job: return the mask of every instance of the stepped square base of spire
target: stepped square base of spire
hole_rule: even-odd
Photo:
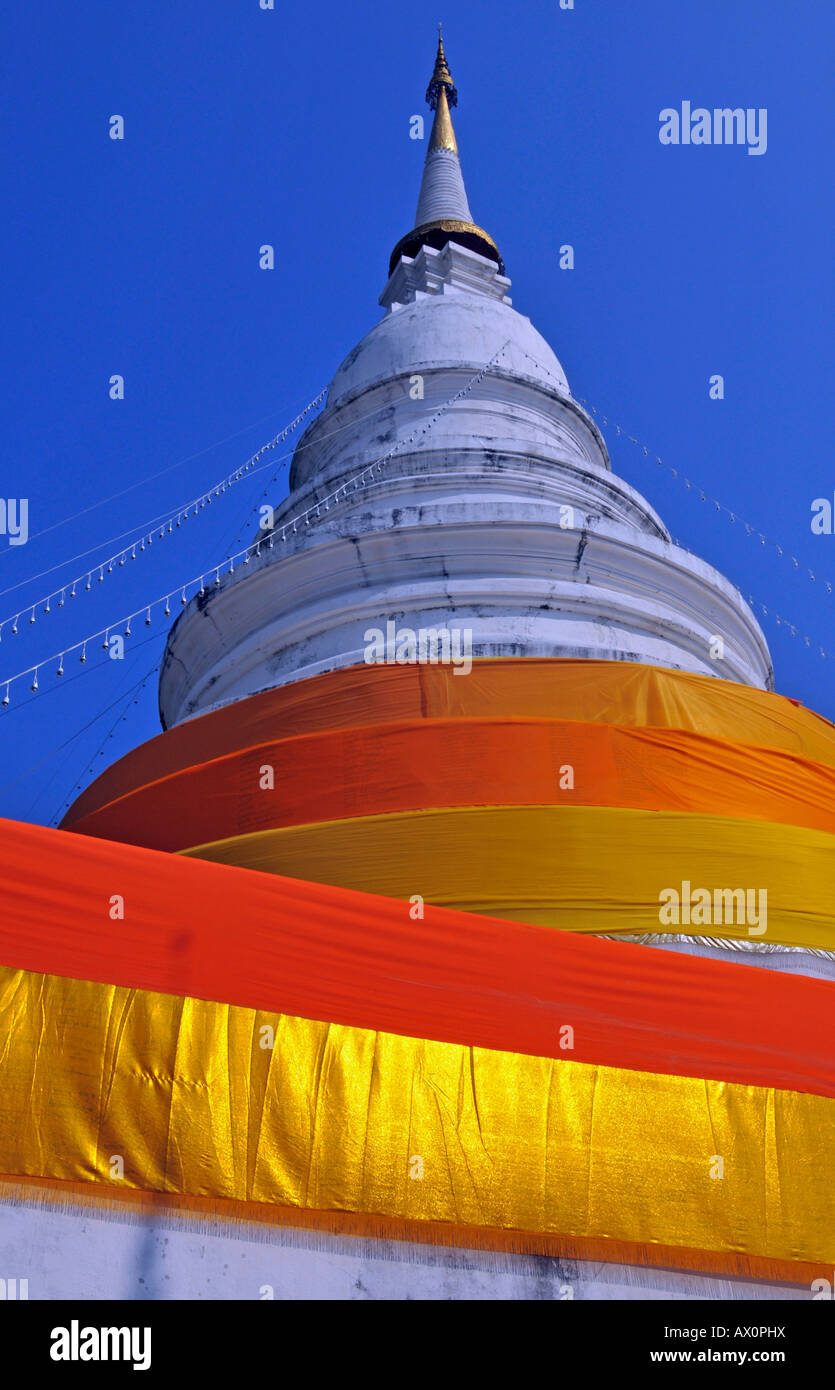
[[[513,303],[508,293],[511,283],[509,278],[501,274],[494,262],[464,246],[450,241],[440,250],[424,244],[415,257],[401,256],[379,298],[379,303],[389,311],[414,302],[424,296],[458,292],[478,293],[508,305]]]

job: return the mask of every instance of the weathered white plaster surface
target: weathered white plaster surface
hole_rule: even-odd
[[[0,1277],[29,1279],[29,1299],[171,1299],[256,1300],[270,1296],[284,1300],[400,1300],[721,1299],[810,1300],[811,1290],[743,1280],[721,1280],[648,1268],[454,1249],[244,1225],[229,1228],[207,1223],[187,1223],[179,1218],[150,1220],[39,1206],[0,1204]]]
[[[820,979],[835,980],[835,959],[832,952],[777,946],[760,949],[744,941],[726,941],[718,942],[690,938],[668,939],[655,935],[641,938],[622,936],[608,938],[614,940],[631,941],[679,954],[686,954],[719,961],[792,974],[808,975]]]
[[[768,687],[773,677],[764,635],[738,591],[711,566],[673,544],[660,517],[635,490],[612,474],[604,440],[587,413],[572,399],[561,364],[539,334],[507,301],[508,282],[487,259],[451,243],[440,252],[424,246],[414,261],[402,257],[381,298],[388,312],[346,359],[333,378],[325,411],[307,430],[294,453],[290,497],[276,508],[273,529],[264,534],[259,553],[189,604],[172,630],[160,677],[160,711],[165,725],[288,681],[364,662],[365,632],[391,620],[410,627],[458,627],[472,631],[473,657],[513,655],[583,657],[645,662]],[[434,420],[438,412],[497,353],[495,366],[472,391]],[[333,494],[394,450],[384,468],[334,502]],[[299,527],[293,518],[318,505],[320,510]],[[718,636],[725,645],[721,660],[710,654]]]

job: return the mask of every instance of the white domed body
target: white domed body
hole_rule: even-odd
[[[307,430],[294,453],[290,493],[256,554],[187,607],[171,633],[160,681],[160,710],[165,726],[273,686],[366,660],[367,633],[392,623],[415,630],[446,628],[468,634],[473,658],[520,655],[601,658],[651,663],[768,687],[772,672],[765,638],[739,592],[709,565],[672,544],[665,525],[644,498],[612,473],[605,443],[593,420],[571,396],[562,366],[542,336],[507,300],[508,280],[488,258],[450,241],[440,250],[424,245],[414,259],[401,257],[381,298],[387,314],[351,352],[334,375],[324,412]],[[715,658],[717,635],[722,639],[723,657]]]

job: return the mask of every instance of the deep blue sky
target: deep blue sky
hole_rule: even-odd
[[[832,5],[819,0],[799,6],[754,0],[580,0],[567,12],[554,0],[446,0],[440,12],[359,0],[260,10],[258,0],[58,4],[12,7],[0,53],[6,95],[2,496],[30,498],[30,543],[11,549],[0,536],[0,590],[0,619],[80,570],[85,560],[31,583],[37,573],[110,540],[177,506],[235,467],[311,398],[376,319],[390,248],[412,226],[425,145],[408,138],[431,71],[438,17],[461,98],[455,120],[472,210],[504,251],[515,307],[530,316],[561,358],[573,389],[831,581],[835,575],[835,538],[810,534],[811,500],[835,491],[832,445]],[[126,694],[159,659],[161,622],[130,643],[125,661],[69,662],[62,684],[44,670],[38,698],[19,685],[0,722],[0,814],[50,822],[77,783],[159,729],[153,675],[135,706]],[[248,479],[177,535],[73,604],[0,643],[3,679],[173,587],[224,555],[260,494],[264,480]],[[613,466],[656,505],[679,540],[835,653],[834,598],[700,502],[608,429]],[[687,98],[695,105],[768,108],[768,153],[754,158],[742,148],[663,148],[658,141],[658,112]],[[835,659],[823,661],[765,618],[780,690],[835,718]],[[276,245],[277,270],[258,270],[258,247]],[[125,142],[110,141],[107,121],[116,112],[126,120]],[[726,400],[708,400],[710,374],[725,375]],[[576,270],[558,269],[558,247],[576,246]],[[108,399],[110,374],[126,377],[125,401]]]

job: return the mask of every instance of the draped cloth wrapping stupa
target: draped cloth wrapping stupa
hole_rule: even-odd
[[[660,891],[687,883],[712,891],[708,917],[695,911],[677,924],[718,936],[835,951],[835,854],[835,732],[824,721],[775,694],[735,688],[702,677],[607,663],[486,660],[461,681],[450,667],[398,666],[334,672],[220,709],[137,750],[90,788],[67,816],[72,830],[231,864],[406,899],[415,891],[436,904],[575,931],[632,934],[661,930]],[[765,895],[766,921],[751,923],[736,909],[714,920],[712,892],[752,884]],[[607,874],[600,874],[600,846],[606,845]]]
[[[831,872],[834,728],[784,698],[699,677],[600,662],[595,683],[586,663],[487,661],[464,683],[445,667],[333,672],[208,714],[159,737],[108,770],[69,813],[70,832],[5,825],[7,901],[0,937],[0,1015],[8,1024],[0,1068],[2,1172],[43,1192],[79,1191],[114,1202],[133,1189],[223,1217],[226,1204],[259,1219],[541,1253],[559,1253],[803,1283],[834,1255],[831,1191],[813,1178],[818,1147],[835,1123],[832,982],[659,952],[583,933],[658,928],[659,869],[699,863],[706,884],[739,872],[743,844],[769,887],[768,941],[794,930],[802,945],[835,945],[834,925],[798,876],[779,894],[789,840],[820,878]],[[626,841],[623,863],[604,883],[582,841],[617,847],[617,818],[653,818],[655,829]],[[272,861],[244,869],[252,844],[294,832],[306,882]],[[481,912],[451,910],[432,901],[450,895],[445,843],[469,869]],[[228,835],[185,856],[173,852],[203,824]],[[424,863],[415,818],[443,827]],[[535,899],[534,918],[560,930],[505,919]],[[123,1153],[125,1176],[114,1184],[107,1160]],[[570,765],[574,787],[560,790],[560,769]],[[629,881],[648,888],[626,903]],[[484,902],[500,878],[504,897]],[[340,880],[364,878],[364,893]]]
[[[723,575],[677,545],[653,507],[613,471],[597,421],[574,399],[555,353],[507,297],[511,285],[495,241],[472,220],[451,118],[458,97],[441,42],[427,97],[434,114],[415,225],[393,251],[381,319],[337,369],[321,416],[308,426],[294,454],[289,490],[241,563],[201,584],[170,632],[160,675],[161,734],[126,755],[83,790],[58,830],[5,822],[0,827],[0,1211],[78,1207],[97,1216],[84,1237],[98,1253],[107,1224],[140,1214],[195,1218],[235,1240],[244,1223],[404,1244],[445,1297],[440,1247],[555,1256],[556,1278],[593,1291],[600,1266],[643,1272],[650,1292],[721,1297],[731,1276],[762,1297],[799,1296],[835,1262],[835,1198],[822,1161],[835,1139],[835,726],[776,691],[768,646],[749,605]],[[388,628],[466,640],[468,666],[368,656]],[[180,1262],[161,1296],[191,1289]],[[292,1250],[283,1245],[281,1275],[293,1289]]]
[[[0,1163],[6,1175],[59,1193],[82,1188],[107,1200],[136,1188],[221,1214],[224,1202],[271,1220],[303,1219],[336,1230],[347,1215],[377,1232],[584,1257],[618,1258],[801,1281],[833,1256],[830,1190],[809,1179],[819,1145],[835,1139],[835,1091],[830,982],[675,957],[631,946],[430,907],[417,919],[405,903],[6,822],[1,843],[9,895],[0,935],[0,1006],[6,1027],[0,1066]],[[107,905],[116,887],[125,917],[112,921]],[[124,1158],[124,1174],[114,1182],[109,1161],[114,1151]],[[714,1179],[717,1153],[727,1166],[721,1182]]]

